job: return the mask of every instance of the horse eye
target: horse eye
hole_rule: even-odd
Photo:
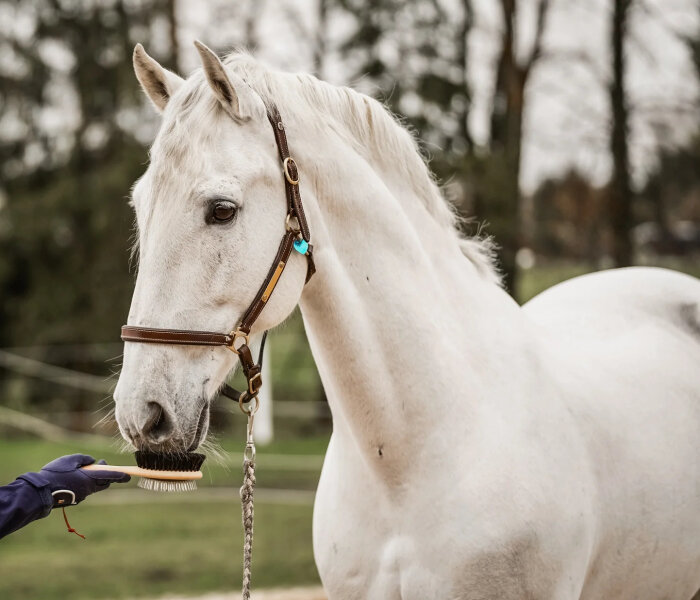
[[[230,202],[218,202],[213,207],[212,216],[213,222],[224,223],[231,221],[236,214],[237,209],[236,205]]]

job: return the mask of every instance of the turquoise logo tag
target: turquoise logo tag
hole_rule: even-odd
[[[301,239],[299,240],[295,240],[293,244],[295,250],[301,254],[304,255],[306,254],[309,245],[307,241]]]

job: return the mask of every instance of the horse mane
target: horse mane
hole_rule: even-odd
[[[459,228],[462,222],[454,207],[443,194],[429,169],[412,133],[381,102],[347,87],[339,87],[320,80],[309,74],[291,74],[272,70],[246,52],[239,50],[229,54],[223,62],[242,77],[268,106],[274,102],[286,112],[301,116],[305,111],[299,110],[305,105],[315,113],[315,119],[333,127],[360,155],[393,171],[399,170],[402,178],[408,181],[435,221],[456,238],[463,255],[472,262],[478,273],[487,280],[500,284],[501,278],[496,266],[495,245],[490,237],[465,235]],[[187,110],[200,102],[207,85],[200,71],[194,76],[202,80],[190,93],[181,107]]]

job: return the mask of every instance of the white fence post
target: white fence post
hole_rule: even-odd
[[[255,441],[261,445],[269,444],[274,438],[273,414],[273,407],[272,380],[270,368],[270,340],[268,340],[264,351],[262,375],[263,385],[260,392],[260,407],[255,417]]]

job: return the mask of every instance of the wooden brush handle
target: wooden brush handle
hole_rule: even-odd
[[[134,476],[160,480],[181,481],[200,480],[203,476],[202,471],[166,471],[145,469],[137,466],[124,466],[95,464],[91,464],[80,468],[87,470],[96,471],[113,471],[120,472]]]

